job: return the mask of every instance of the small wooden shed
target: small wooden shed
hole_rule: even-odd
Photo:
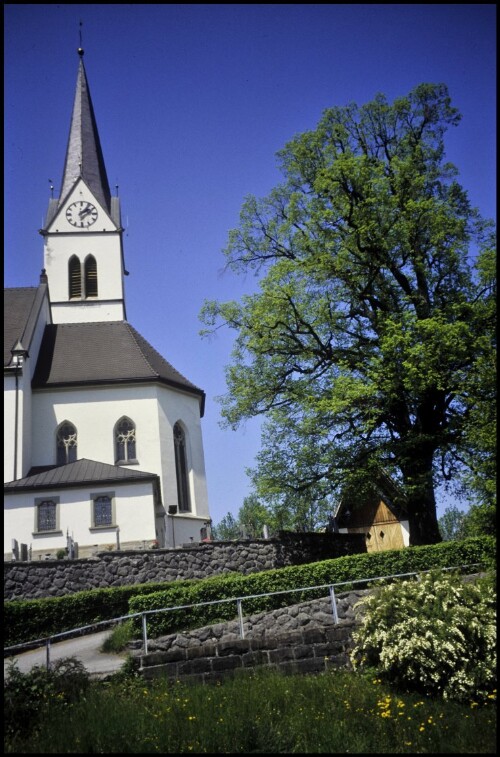
[[[365,533],[367,552],[402,548],[409,545],[409,526],[405,498],[399,487],[387,474],[382,472],[372,486],[358,496],[353,487],[345,490],[334,515],[334,529],[340,533]]]

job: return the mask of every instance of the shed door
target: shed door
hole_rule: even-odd
[[[365,527],[347,529],[349,533],[366,533],[366,539],[367,551],[370,552],[382,551],[390,549],[400,549],[404,547],[401,525],[398,523],[378,523],[373,525],[368,529]]]

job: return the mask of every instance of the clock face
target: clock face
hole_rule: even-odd
[[[70,224],[79,228],[85,228],[91,226],[97,220],[98,214],[97,209],[89,201],[78,201],[73,203],[67,208],[66,217]]]

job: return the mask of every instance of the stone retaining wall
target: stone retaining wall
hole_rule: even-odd
[[[148,654],[133,652],[140,660],[140,669],[143,676],[148,679],[160,676],[173,680],[209,683],[259,667],[278,669],[285,673],[316,673],[339,667],[351,668],[349,653],[353,647],[352,633],[359,620],[361,609],[354,606],[370,590],[361,590],[338,594],[337,601],[338,624],[336,625],[329,598],[313,600],[270,612],[253,615],[243,619],[244,638],[241,638],[239,621],[221,623],[187,632],[168,635],[148,642]],[[142,642],[132,642],[129,647],[138,649]]]
[[[195,544],[173,549],[114,552],[102,552],[91,558],[71,560],[59,560],[4,563],[4,600],[27,599],[61,596],[85,590],[155,582],[161,582],[188,579],[199,579],[224,573],[237,572],[245,575],[275,568],[308,563],[365,551],[366,547],[363,536],[356,534],[297,534],[281,532],[278,538],[232,542],[215,542]]]

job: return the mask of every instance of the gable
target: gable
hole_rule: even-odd
[[[44,234],[53,233],[89,233],[97,231],[100,232],[116,232],[118,229],[109,214],[107,207],[103,205],[87,185],[84,180],[80,177],[68,193],[54,204],[49,204],[49,209]],[[98,212],[98,221],[87,229],[77,228],[69,223],[66,213],[69,208],[74,202],[84,201],[92,203],[96,208]]]

